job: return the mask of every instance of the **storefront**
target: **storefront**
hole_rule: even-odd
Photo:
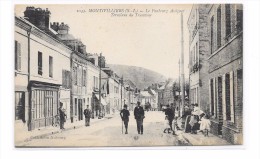
[[[28,124],[29,126],[29,130],[33,130],[37,128],[47,127],[52,125],[56,122],[58,114],[59,102],[59,89],[60,85],[53,84],[40,82],[31,81],[29,86],[30,88],[30,97],[29,116],[29,120]]]

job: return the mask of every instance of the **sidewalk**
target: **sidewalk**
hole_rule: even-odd
[[[15,127],[15,146],[19,146],[23,145],[24,142],[28,142],[35,138],[39,139],[49,135],[60,133],[64,131],[66,131],[83,127],[85,126],[85,119],[83,119],[83,120],[72,123],[68,122],[66,122],[64,126],[65,128],[64,130],[60,130],[59,128],[59,124],[57,127],[53,126],[51,126],[44,128],[36,129],[32,131],[25,131]],[[116,114],[112,115],[107,115],[104,117],[100,119],[96,118],[90,120],[90,126],[96,123],[101,121],[106,120],[113,118]]]
[[[180,135],[193,146],[217,146],[232,145],[226,141],[227,140],[221,139],[221,138],[210,133],[208,137],[206,137],[200,132],[199,132],[196,134],[184,133],[182,130],[179,135]]]
[[[232,145],[225,140],[221,138],[210,133],[208,137],[205,137],[203,133],[202,132],[198,132],[197,134],[186,133],[182,130],[175,131],[178,136],[179,141],[182,142],[183,145],[202,146],[215,146]],[[181,129],[182,125],[182,120],[180,119],[177,120],[177,124]]]

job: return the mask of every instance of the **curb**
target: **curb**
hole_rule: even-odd
[[[189,145],[187,146],[193,146],[193,145],[187,137],[184,137],[186,136],[181,134],[184,140],[186,140],[186,141]]]

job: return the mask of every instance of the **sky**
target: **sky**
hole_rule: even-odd
[[[87,4],[79,5],[57,5],[51,4],[53,5],[16,5],[15,10],[15,14],[18,16],[24,16],[23,12],[24,12],[27,6],[39,7],[43,9],[47,8],[50,10],[51,14],[50,22],[63,22],[69,25],[70,29],[69,33],[73,35],[76,38],[81,39],[86,46],[88,53],[102,53],[105,57],[108,64],[119,64],[137,66],[146,68],[162,74],[168,78],[178,78],[179,74],[179,61],[181,50],[181,15],[177,10],[184,10],[183,16],[184,38],[184,66],[185,78],[188,78],[189,33],[188,34],[187,22],[192,6],[187,4],[185,5],[170,4],[158,5],[143,5],[139,4],[131,5],[117,5],[113,4],[105,5],[99,4],[85,5]],[[123,13],[117,13],[112,10],[104,12],[90,12],[89,9],[124,9]],[[135,13],[142,14],[147,14],[144,16],[136,16]],[[131,12],[133,16],[129,16],[130,12],[126,13],[127,8]],[[127,16],[122,16],[122,14],[127,14]],[[111,13],[118,14],[113,16]],[[163,10],[168,12],[163,12]]]

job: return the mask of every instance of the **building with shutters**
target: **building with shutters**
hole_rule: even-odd
[[[209,85],[209,96],[210,112],[213,117],[212,121],[212,132],[216,135],[222,135],[223,138],[234,144],[242,144],[243,140],[243,69],[243,9],[241,4],[218,4],[210,5],[208,9],[208,24],[210,47],[210,56],[208,57],[209,69],[208,67],[209,77],[208,81]]]
[[[61,42],[55,35],[53,31],[49,27],[49,23],[50,13],[48,9],[44,10],[40,8],[28,7],[24,13],[24,18],[15,16],[15,111],[15,125],[16,131],[25,130],[32,130],[54,125],[58,112],[58,108],[61,102],[69,115],[70,110],[70,89],[69,85],[70,81],[70,57],[72,50]]]
[[[243,144],[243,9],[241,4],[205,4],[201,5],[193,5],[188,22],[188,26],[190,34],[190,59],[189,63],[190,73],[190,104],[198,103],[198,104],[202,110],[211,116],[211,133],[220,136],[229,142],[235,144]]]
[[[207,59],[209,56],[209,45],[208,22],[208,10],[209,4],[194,4],[191,11],[190,15],[188,19],[189,39],[189,75],[190,89],[189,94],[190,100],[190,104],[198,104],[199,108],[208,113],[209,104],[208,97],[208,63]]]

